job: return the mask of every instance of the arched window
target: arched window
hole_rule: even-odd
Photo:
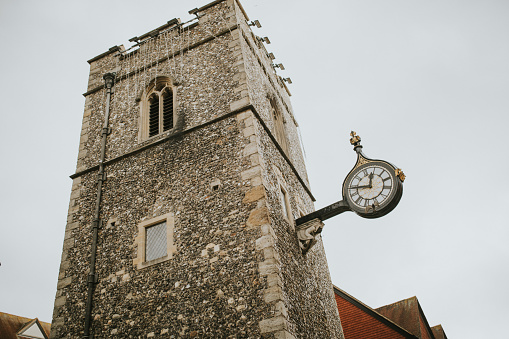
[[[271,108],[271,113],[274,126],[275,137],[281,148],[282,148],[286,155],[289,155],[289,151],[288,142],[287,138],[284,124],[285,122],[283,116],[276,103],[274,99],[269,99]]]
[[[141,122],[141,138],[146,139],[160,134],[166,131],[173,129],[175,120],[174,116],[175,112],[174,105],[174,90],[171,79],[166,77],[159,77],[153,81],[152,81],[142,97],[141,109],[142,113]]]

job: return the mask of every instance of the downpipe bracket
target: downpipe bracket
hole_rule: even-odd
[[[92,229],[102,229],[101,225],[101,221],[98,219],[97,219],[93,221],[92,224]]]
[[[98,283],[98,279],[97,275],[93,274],[89,274],[87,277],[87,283],[90,285],[94,285]]]

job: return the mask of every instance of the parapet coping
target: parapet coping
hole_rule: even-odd
[[[214,6],[227,0],[217,0],[198,8],[193,9],[188,12],[190,14],[195,14],[199,12]],[[89,64],[117,51],[118,46],[116,45],[112,47],[107,51],[102,53],[92,58],[87,61]],[[164,30],[166,28],[175,24],[171,23],[174,19],[161,26],[141,35],[140,38],[141,39],[150,35],[151,32]],[[239,1],[240,0],[234,0],[237,4],[247,20],[249,20],[249,18],[243,7]]]
[[[200,12],[213,6],[227,0],[217,0],[198,8],[193,9],[188,12],[190,14],[195,14]],[[243,7],[239,1],[240,0],[235,0],[235,1],[239,7],[246,19],[247,20],[249,20],[249,18]]]

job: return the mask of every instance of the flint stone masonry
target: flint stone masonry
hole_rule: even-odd
[[[106,148],[105,179],[103,185],[96,259],[97,282],[94,288],[92,311],[92,331],[96,338],[343,338],[321,239],[306,256],[302,256],[294,228],[283,214],[279,196],[279,182],[284,182],[294,219],[299,210],[309,214],[314,208],[288,92],[271,66],[264,47],[255,41],[240,3],[235,0],[214,1],[198,10],[198,21],[182,28],[162,33],[147,40],[135,52],[111,51],[90,60],[90,76],[86,97],[77,166],[73,181],[50,338],[79,338],[83,336],[92,240],[92,224],[97,191],[97,175],[102,127],[105,115],[105,93],[102,75],[116,71]],[[175,82],[177,119],[173,129],[148,139],[140,139],[141,104],[142,92],[158,76],[169,77]],[[172,215],[171,255],[149,265],[140,264],[144,228],[138,226],[166,215]],[[289,150],[285,156],[275,141],[269,99],[276,101],[284,117]],[[184,72],[174,66],[182,63]]]

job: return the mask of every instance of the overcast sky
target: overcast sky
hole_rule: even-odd
[[[267,47],[286,68],[278,74],[292,78],[292,103],[302,134],[311,186],[318,209],[341,199],[341,183],[356,159],[348,140],[351,129],[359,132],[367,156],[384,159],[401,167],[407,176],[401,203],[390,215],[370,221],[348,212],[327,221],[323,236],[333,283],[374,308],[416,295],[431,326],[441,323],[449,338],[500,338],[506,335],[509,316],[509,224],[506,213],[509,206],[508,114],[509,110],[509,2],[505,0],[315,0],[311,1],[243,0],[244,8],[252,20],[259,19],[263,27],[253,31],[272,40]],[[136,1],[0,0],[0,97],[1,101],[0,130],[0,311],[51,321],[71,184],[69,177],[75,170],[88,72],[87,60],[118,44],[129,46],[128,39],[143,34],[173,18],[190,19],[188,10],[207,4],[208,0],[158,0]]]

